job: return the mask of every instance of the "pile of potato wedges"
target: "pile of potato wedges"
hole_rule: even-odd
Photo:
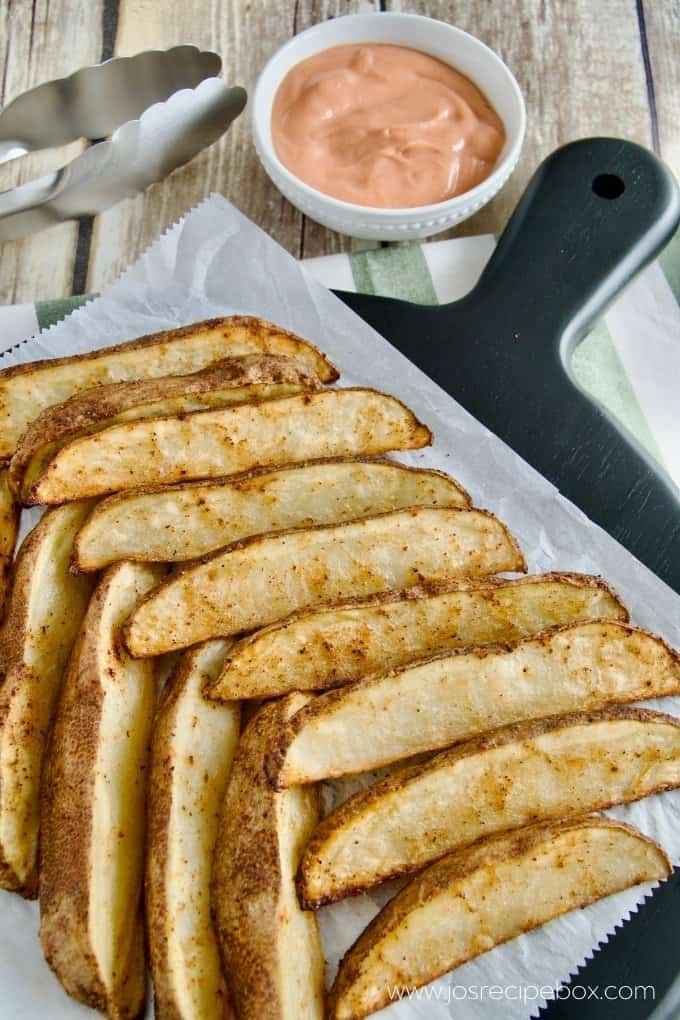
[[[240,316],[198,323],[83,355],[14,366],[0,373],[0,888],[39,900],[43,954],[68,994],[116,1020],[143,1016],[150,969],[158,1020],[357,1020],[519,934],[622,889],[669,875],[665,850],[642,833],[602,814],[602,810],[680,786],[680,720],[632,704],[680,693],[680,657],[660,637],[632,626],[620,598],[598,577],[567,573],[528,575],[524,556],[507,528],[445,473],[406,465],[386,455],[427,447],[432,432],[397,398],[370,389],[337,387],[338,371],[312,343],[262,319]],[[318,911],[394,878],[402,885],[345,955],[330,989],[326,989]],[[321,817],[320,784],[379,770],[382,774]],[[47,507],[15,553],[21,507]]]

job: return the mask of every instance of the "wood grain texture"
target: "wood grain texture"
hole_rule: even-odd
[[[247,109],[221,140],[141,196],[120,204],[96,218],[87,286],[89,290],[101,290],[144,251],[164,229],[213,190],[222,192],[294,254],[298,254],[302,218],[269,183],[251,144]],[[294,5],[287,3],[248,3],[237,0],[161,0],[120,0],[116,54],[127,55],[151,47],[163,48],[186,42],[218,51],[223,57],[225,80],[250,87],[270,53],[284,43],[294,31]]]
[[[123,203],[99,216],[95,222],[87,290],[101,290],[152,243],[165,228],[212,191],[221,192],[297,257],[351,247],[352,241],[304,221],[302,215],[282,197],[260,166],[252,141],[248,108],[220,140],[166,180],[152,187],[146,194]],[[216,50],[223,55],[225,80],[245,86],[251,96],[259,72],[270,55],[292,35],[329,16],[366,7],[357,0],[326,0],[322,2],[281,3],[249,2],[242,0],[188,0],[180,4],[155,0],[120,0],[116,53],[126,55],[150,46],[165,47],[187,41]]]
[[[656,108],[661,154],[680,172],[680,0],[569,0],[517,0],[512,6],[481,0],[221,0],[9,0],[0,0],[0,70],[3,104],[28,86],[101,58],[103,6],[110,15],[119,4],[115,52],[125,54],[189,41],[222,53],[227,81],[243,84],[250,92],[267,57],[293,34],[329,17],[379,9],[413,11],[454,23],[482,38],[511,65],[528,99],[529,129],[521,161],[510,183],[491,204],[452,233],[467,234],[501,230],[535,167],[553,148],[571,139],[596,134],[614,134],[652,145],[652,100]],[[85,289],[98,290],[106,286],[182,214],[215,189],[223,193],[298,258],[374,246],[339,235],[303,217],[277,191],[260,166],[253,148],[247,108],[223,139],[165,181],[95,219]],[[0,251],[0,301],[26,301],[70,294],[77,234],[76,225],[64,225],[25,241],[6,243]],[[25,166],[0,167],[0,186],[32,177],[41,169],[58,165],[53,153],[27,158]]]
[[[571,140],[594,135],[615,135],[651,146],[651,124],[635,0],[568,0],[514,0],[513,5],[464,0],[387,0],[387,9],[416,12],[450,22],[482,39],[504,59],[515,75],[524,94],[527,107],[527,135],[517,169],[501,193],[478,214],[439,238],[500,231],[507,221],[535,168],[555,148]],[[653,0],[660,7],[669,0]]]
[[[67,75],[81,66],[99,61],[101,53],[101,0],[88,0],[84,3],[75,3],[71,0],[0,0],[0,102],[3,107],[23,91],[51,78]],[[78,230],[77,223],[67,223],[20,241],[6,242],[0,245],[0,303],[18,303],[70,294]],[[67,162],[82,150],[83,143],[76,143],[58,151],[35,154],[0,167],[0,190],[35,178]]]
[[[660,152],[678,177],[680,177],[680,0],[645,0],[640,4],[648,49],[653,98],[657,118]]]

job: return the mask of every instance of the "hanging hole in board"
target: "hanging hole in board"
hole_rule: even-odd
[[[625,191],[625,184],[620,176],[613,174],[600,174],[593,179],[592,186],[593,191],[598,197],[610,200],[618,199]]]

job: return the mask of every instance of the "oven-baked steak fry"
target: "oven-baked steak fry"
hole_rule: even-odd
[[[320,458],[381,454],[391,450],[417,449],[431,443],[431,433],[404,404],[390,396],[368,388],[331,389],[240,406],[119,424],[92,435],[73,440],[60,450],[31,488],[31,502],[53,504],[79,498],[197,479],[219,477],[265,467]]]
[[[157,1020],[232,1020],[233,1016],[210,912],[210,881],[219,814],[240,732],[240,708],[237,702],[212,706],[202,696],[202,686],[219,672],[229,642],[213,641],[190,650],[180,660],[168,685],[154,723],[149,784],[145,892],[146,917],[154,990],[154,1012]]]
[[[9,478],[7,469],[0,468],[0,626],[4,617],[7,593],[9,589],[14,551],[18,534],[20,510],[9,483]]]
[[[17,365],[0,371],[0,462],[11,456],[22,433],[44,408],[64,401],[75,394],[97,385],[195,372],[225,358],[251,354],[279,354],[295,359],[325,382],[331,382],[338,378],[338,372],[318,349],[293,333],[260,318],[245,316],[232,316],[202,321],[175,329],[139,337],[121,344],[87,353]]]
[[[292,717],[281,734],[268,764],[271,781],[281,787],[366,771],[420,753],[436,750],[504,725],[542,717],[597,709],[611,703],[622,703],[680,694],[680,656],[659,637],[620,622],[608,620],[587,622],[547,631],[519,642],[513,647],[489,646],[447,653],[322,694]]]
[[[438,858],[489,835],[514,829],[538,821],[571,817],[639,799],[680,785],[680,720],[657,712],[619,704],[596,712],[551,717],[512,725],[457,745],[423,763],[401,769],[388,778],[352,796],[320,823],[306,848],[301,865],[299,887],[302,903],[310,909],[358,893],[384,881],[420,869]]]
[[[667,878],[672,868],[662,848],[632,827],[605,817],[592,816],[579,819],[553,822],[495,837],[443,858],[417,876],[385,906],[344,957],[331,992],[327,1015],[330,1020],[361,1020],[399,997],[497,946],[556,917],[637,884]]]
[[[305,702],[304,696],[295,694],[288,698],[266,704],[249,723],[238,747],[221,813],[213,870],[213,912],[227,979],[238,1017],[262,1020],[323,1020],[324,962],[316,916],[299,907],[294,882],[302,850],[319,818],[316,790],[300,787],[282,793],[273,790],[266,777],[264,763],[267,749],[290,713]]]
[[[74,503],[47,512],[24,540],[17,556],[3,637],[0,696],[0,885],[30,898],[37,896],[41,777],[49,734],[68,658],[82,621],[94,583],[94,577],[73,577],[68,570],[75,536],[92,506],[86,503]]]
[[[129,650],[136,656],[154,655],[190,645],[214,636],[229,636],[257,628],[283,618],[291,612],[320,603],[407,586],[426,580],[524,570],[524,560],[512,536],[497,518],[485,511],[422,506],[333,525],[287,531],[256,537],[230,547],[189,566],[173,576],[138,607],[125,630]]]
[[[51,460],[66,443],[84,435],[89,435],[122,422],[212,409],[319,390],[322,386],[317,377],[295,360],[278,355],[247,355],[224,360],[190,375],[168,376],[98,386],[75,395],[65,402],[46,408],[28,427],[20,439],[9,466],[10,483],[23,502],[29,502],[33,484],[42,474]]]
[[[120,626],[141,596],[162,576],[162,567],[123,562],[109,569],[94,592],[70,661],[52,735],[43,787],[40,876],[41,944],[48,962],[69,995],[117,1020],[134,1020],[143,1013],[146,985],[146,967],[142,913],[148,750],[156,702],[156,674],[153,660],[135,661],[126,654],[120,640]]]
[[[352,458],[286,465],[274,470],[258,470],[212,483],[196,482],[176,486],[146,489],[110,496],[98,504],[78,537],[74,565],[81,570],[95,570],[123,558],[145,561],[180,561],[196,558],[232,543],[259,534],[291,528],[334,523],[416,505],[469,506],[468,496],[453,479],[438,471],[414,468],[383,459]]]
[[[601,579],[587,575],[553,573],[509,580],[493,578],[433,583],[300,612],[243,638],[230,648],[221,675],[205,690],[209,697],[221,700],[275,697],[292,690],[321,690],[343,685],[380,671],[385,672],[445,650],[482,644],[513,642],[547,628],[595,618],[628,619],[628,614],[616,595]]]

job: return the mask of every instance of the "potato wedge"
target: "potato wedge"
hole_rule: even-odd
[[[654,793],[680,786],[680,719],[630,706],[613,706],[596,712],[559,716],[516,724],[461,744],[422,763],[401,770],[353,796],[323,820],[312,836],[302,859],[298,886],[302,905],[312,909],[365,890],[381,882],[421,869],[440,857],[492,834],[515,829],[537,821],[570,817],[637,800]]]
[[[147,928],[154,988],[154,1013],[156,1020],[230,1020],[233,1016],[210,912],[210,881],[219,814],[240,733],[240,711],[238,703],[211,706],[202,696],[202,686],[219,672],[229,644],[224,641],[213,641],[187,652],[181,659],[165,693],[154,724],[149,790],[145,893]]]
[[[46,408],[29,426],[20,439],[9,466],[10,484],[24,502],[29,499],[32,486],[58,451],[72,439],[127,421],[205,410],[318,390],[322,387],[318,377],[292,359],[277,355],[257,355],[227,359],[193,374],[108,384],[92,388],[74,396],[63,403]]]
[[[313,458],[379,454],[389,450],[419,448],[431,443],[431,433],[400,400],[370,389],[355,388],[306,394],[250,405],[126,423],[71,442],[58,453],[32,487],[29,502],[55,504],[78,498],[80,494],[99,495],[151,485],[162,485],[197,478],[216,477]]]
[[[0,624],[4,618],[6,597],[9,588],[13,557],[19,526],[19,508],[9,483],[8,473],[6,469],[0,469]]]
[[[322,602],[406,586],[424,579],[435,579],[458,574],[481,574],[524,569],[524,559],[504,526],[494,516],[479,510],[425,507],[397,511],[336,525],[287,531],[256,537],[230,547],[180,571],[139,606],[126,629],[126,639],[132,655],[143,656],[181,648],[214,636],[229,636],[271,623],[293,611]]]
[[[161,578],[161,567],[122,563],[108,570],[93,594],[70,661],[52,735],[43,790],[40,881],[41,941],[45,957],[69,995],[120,1020],[133,1020],[143,1012],[146,982],[142,900],[144,861],[146,781],[149,742],[156,701],[156,681],[153,661],[132,661],[120,647],[119,627],[141,596]]]
[[[344,957],[329,998],[328,1020],[360,1020],[428,982],[501,944],[552,919],[634,885],[667,877],[672,869],[663,848],[632,827],[605,817],[589,817],[539,825],[514,833],[498,836],[443,858],[415,878],[385,906]]]
[[[8,600],[2,659],[2,685],[0,689],[0,887],[18,892],[30,899],[37,895],[41,775],[48,737],[68,658],[83,618],[94,582],[93,578],[74,577],[68,573],[75,535],[91,508],[89,504],[75,503],[47,512],[23,542],[17,558],[12,589]]]
[[[395,668],[445,650],[474,645],[516,641],[549,627],[596,618],[628,619],[624,606],[601,579],[579,574],[545,574],[511,580],[488,578],[478,581],[454,581],[411,588],[297,614],[243,638],[231,648],[220,676],[205,689],[208,696],[220,700],[275,697],[292,690],[324,690]],[[89,526],[88,521],[75,546]],[[98,514],[98,506],[89,520]]]
[[[289,331],[259,318],[243,316],[233,316],[200,322],[174,329],[137,338],[122,344],[89,353],[13,366],[0,372],[0,461],[12,455],[21,436],[29,424],[46,407],[63,402],[73,395],[96,385],[195,372],[227,357],[262,353],[277,354],[294,358],[325,382],[337,380],[338,372],[314,346]]]
[[[510,723],[573,712],[594,710],[610,703],[621,703],[680,694],[680,656],[659,637],[617,621],[592,621],[553,630],[523,640],[513,647],[491,646],[444,654],[322,694],[290,720],[270,758],[268,768],[272,782],[281,787],[366,771],[419,753],[437,749]]]
[[[303,848],[319,818],[316,791],[311,788],[298,788],[282,793],[272,790],[264,771],[265,753],[289,714],[305,703],[304,696],[295,694],[286,699],[266,704],[248,724],[238,748],[222,809],[213,870],[213,913],[227,979],[238,1017],[262,1020],[323,1020],[324,964],[320,936],[315,916],[300,909],[295,888],[295,876]]]
[[[354,458],[287,465],[275,471],[255,471],[216,483],[193,483],[111,496],[99,504],[80,533],[75,554],[75,567],[80,570],[95,570],[123,558],[145,561],[180,561],[195,558],[254,535],[291,528],[340,522],[366,515],[419,505],[469,506],[469,497],[453,479],[438,471],[413,468],[389,461]]]

